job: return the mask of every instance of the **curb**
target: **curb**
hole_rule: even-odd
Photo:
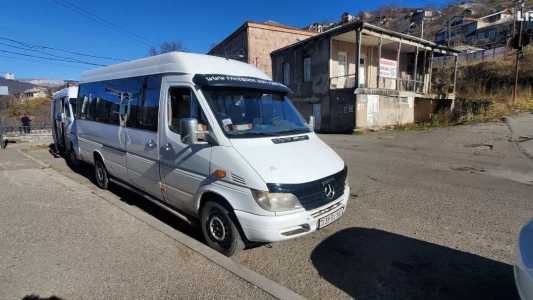
[[[47,164],[29,154],[18,149],[17,151],[38,164],[56,177],[61,177],[61,181],[65,182],[66,186],[80,186],[112,205],[122,210],[151,227],[157,230],[226,270],[277,299],[307,299],[293,291],[242,265],[212,249],[200,242],[158,220],[141,210],[134,209],[125,203],[111,196],[111,192],[100,190],[94,190],[69,178],[57,171],[53,169]]]

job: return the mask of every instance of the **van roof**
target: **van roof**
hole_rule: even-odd
[[[142,76],[158,74],[172,73],[185,74],[221,74],[239,76],[247,76],[270,80],[266,74],[253,66],[236,60],[228,59],[209,55],[181,52],[171,52],[163,54],[108,66],[83,72],[80,77],[80,83]]]
[[[67,96],[70,98],[77,98],[78,94],[78,86],[70,86],[72,87],[67,87],[62,89],[58,91],[53,94],[53,98],[60,98],[66,96]]]

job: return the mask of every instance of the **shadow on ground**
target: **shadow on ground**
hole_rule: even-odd
[[[311,257],[312,263],[322,277],[351,296],[358,299],[518,299],[514,283],[512,266],[472,254],[411,238],[375,229],[349,228],[338,232],[320,243],[313,251]]]
[[[108,190],[120,198],[120,200],[127,204],[135,206],[149,214],[162,222],[187,235],[201,242],[204,242],[201,232],[198,227],[193,226],[164,209],[154,204],[138,194],[134,192],[111,183]],[[96,186],[94,171],[94,167],[84,162],[80,162],[78,166],[67,165],[70,170],[88,179]],[[64,155],[56,152],[53,144],[49,144],[48,150],[51,155],[55,157],[64,157]]]

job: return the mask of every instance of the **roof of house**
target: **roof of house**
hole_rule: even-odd
[[[176,51],[117,64],[104,67],[84,72],[80,75],[81,83],[116,79],[151,75],[158,74],[167,74],[171,73],[178,74],[221,74],[239,76],[248,76],[263,79],[270,79],[266,74],[253,66],[236,60],[228,59],[209,55],[192,53],[180,52]]]
[[[305,44],[313,40],[327,36],[332,36],[340,34],[358,29],[366,29],[366,30],[384,34],[412,42],[435,49],[455,53],[459,53],[459,51],[437,44],[434,42],[410,35],[394,31],[377,26],[369,23],[363,22],[357,20],[351,22],[345,23],[323,32],[315,35],[309,38],[293,44],[276,50],[271,53],[275,54],[290,48]]]
[[[264,23],[252,21],[246,21],[239,27],[233,32],[229,35],[223,40],[212,48],[207,54],[212,54],[216,49],[220,47],[232,39],[237,35],[243,31],[250,27],[262,29],[267,30],[283,32],[304,35],[308,36],[312,36],[317,33],[311,31],[297,28],[286,25],[272,21],[262,22]]]

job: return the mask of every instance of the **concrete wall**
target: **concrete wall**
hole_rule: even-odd
[[[315,33],[272,25],[251,22],[247,22],[210,51],[209,54],[219,56],[240,60],[254,65],[267,74],[272,77],[272,69],[271,52],[298,42],[314,35]]]
[[[248,43],[249,47],[248,58],[248,63],[252,64],[270,76],[272,76],[272,62],[270,54],[275,50],[285,47],[305,39],[311,36],[310,34],[301,34],[294,32],[279,31],[274,29],[267,29],[250,26],[248,29]]]
[[[388,126],[392,126],[413,123],[414,121],[414,96],[391,96],[372,94],[358,94],[356,97],[356,114],[355,119],[357,128],[378,128]]]
[[[415,111],[414,120],[416,123],[421,122],[427,122],[431,121],[434,115],[445,112],[450,112],[451,107],[452,103],[452,100],[446,99],[435,99],[419,98],[415,98]]]
[[[291,73],[289,87],[293,92],[291,98],[300,112],[307,121],[310,115],[314,115],[316,122],[314,127],[318,130],[327,129],[331,119],[330,113],[329,88],[329,49],[330,43],[328,37],[311,40],[303,46],[297,45],[284,51],[278,52],[272,54],[273,79],[279,82],[283,82],[283,63],[289,63]],[[303,59],[308,56],[311,58],[311,81],[305,83],[303,73]]]

